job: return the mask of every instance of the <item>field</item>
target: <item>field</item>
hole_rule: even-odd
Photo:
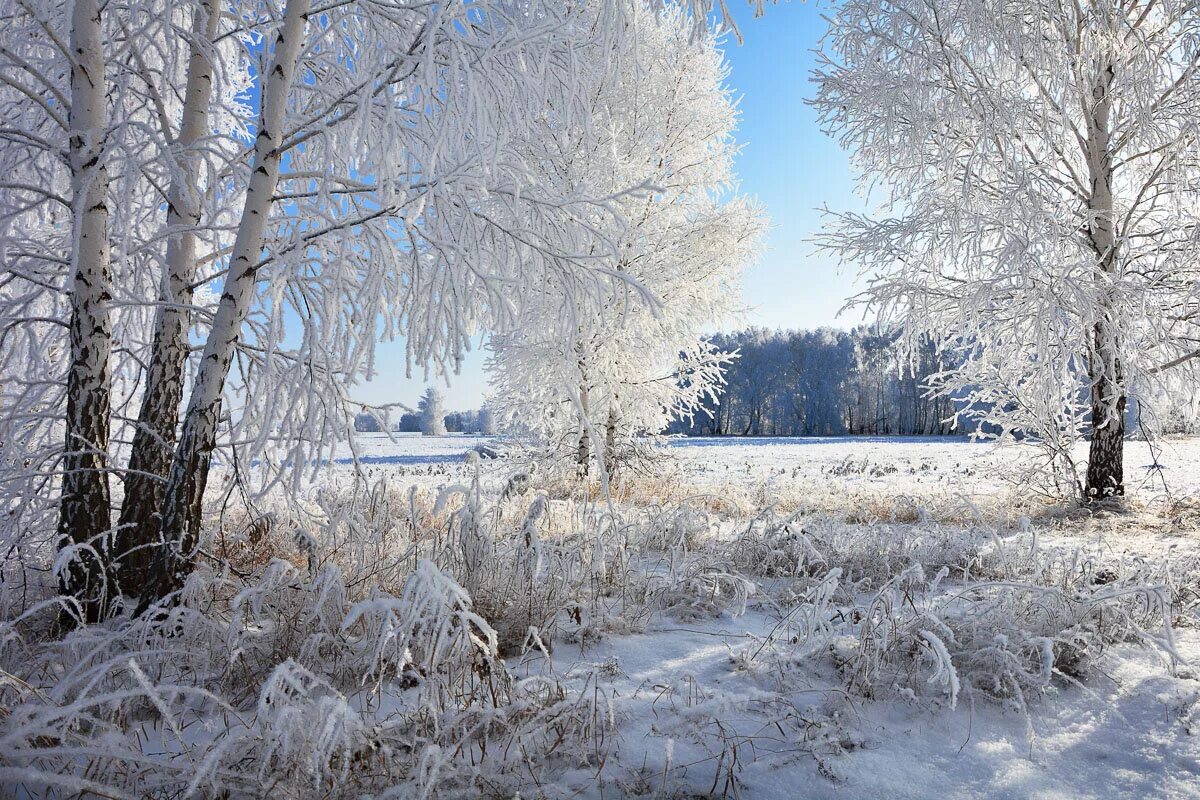
[[[530,471],[520,455],[480,459],[472,451],[483,439],[361,436],[357,468],[345,452],[312,477],[299,506],[282,502],[224,513],[210,532],[210,558],[169,621],[119,620],[53,641],[36,612],[4,625],[5,708],[0,745],[17,796],[36,796],[47,787],[115,796],[690,798],[959,798],[1200,797],[1200,585],[1199,440],[1129,445],[1132,493],[1126,510],[1085,514],[1012,477],[1032,472],[1034,449],[943,440],[675,440],[652,468],[616,479],[607,495],[595,484],[571,488]]]
[[[1023,707],[970,696],[953,709],[912,699],[851,697],[842,694],[838,676],[819,663],[790,675],[796,664],[747,663],[747,655],[771,640],[790,611],[778,602],[778,585],[755,579],[754,592],[714,613],[661,614],[648,619],[637,634],[610,637],[592,646],[561,645],[553,652],[554,673],[586,683],[598,667],[617,702],[620,761],[628,768],[640,767],[648,788],[760,798],[793,798],[802,784],[808,797],[1200,797],[1200,701],[1197,572],[1189,573],[1188,613],[1177,618],[1174,643],[1178,664],[1162,644],[1116,643],[1080,683],[1056,679]],[[908,542],[915,550],[923,539],[978,542],[982,531],[997,537],[994,546],[1114,560],[1167,559],[1192,566],[1200,549],[1199,519],[1186,502],[1200,491],[1200,440],[1174,440],[1157,444],[1153,453],[1143,442],[1128,443],[1133,513],[1091,517],[1067,514],[1020,480],[1039,459],[1035,449],[945,439],[690,439],[673,441],[671,463],[652,482],[656,502],[664,493],[680,504],[708,495],[718,499],[714,538],[736,536],[748,511],[771,505],[790,513],[801,510],[810,524],[862,523],[875,536]],[[463,478],[462,455],[477,439],[365,439],[368,463],[406,465],[394,479],[429,479],[416,464],[437,478]],[[586,794],[593,775],[581,774],[558,788]]]

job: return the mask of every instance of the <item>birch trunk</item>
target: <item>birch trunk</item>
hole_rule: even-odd
[[[160,521],[160,507],[175,445],[179,409],[183,395],[185,366],[188,353],[189,309],[196,269],[196,229],[200,222],[198,159],[194,145],[208,133],[213,74],[213,67],[197,43],[192,44],[187,75],[182,123],[177,141],[178,165],[168,195],[167,224],[170,234],[166,256],[166,273],[155,324],[154,337],[137,428],[133,438],[124,499],[113,549],[116,561],[114,573],[118,592],[143,585],[150,573]],[[219,10],[208,0],[197,9],[193,20],[193,34],[199,42],[211,42],[216,38],[220,17]]]
[[[109,212],[107,201],[108,180],[103,151],[107,121],[103,38],[98,0],[77,0],[73,6],[70,48],[72,53],[69,164],[71,173],[74,238],[72,254],[71,315],[69,332],[71,351],[67,383],[67,400],[61,505],[58,532],[61,545],[87,545],[93,550],[83,552],[60,577],[61,589],[80,601],[89,622],[101,617],[107,597],[105,566],[110,519],[110,498],[106,466],[109,441],[111,325],[111,268],[107,232]]]
[[[604,459],[606,472],[610,480],[615,474],[617,466],[617,459],[616,455],[618,415],[616,405],[617,399],[615,395],[611,401],[605,428],[605,446]]]
[[[253,297],[257,265],[261,258],[266,226],[279,177],[282,142],[289,92],[293,81],[311,4],[310,0],[289,0],[275,44],[272,65],[262,80],[262,102],[251,173],[243,213],[235,239],[226,283],[204,350],[165,487],[160,528],[161,543],[157,548],[152,574],[144,585],[141,602],[144,606],[180,588],[192,568],[199,537],[202,502],[215,443],[224,387],[238,340]]]
[[[1110,121],[1111,105],[1109,94],[1114,72],[1111,64],[1101,68],[1093,89],[1091,107],[1087,122],[1088,141],[1087,155],[1091,185],[1089,200],[1089,238],[1097,258],[1096,277],[1099,288],[1098,314],[1091,333],[1092,351],[1089,355],[1089,376],[1091,380],[1091,435],[1085,491],[1086,500],[1093,501],[1124,495],[1123,468],[1124,412],[1126,404],[1123,367],[1119,354],[1119,324],[1115,318],[1112,283],[1118,268],[1118,244],[1115,236],[1112,192],[1113,170]]]
[[[592,459],[592,435],[589,430],[588,423],[588,416],[590,412],[588,394],[588,374],[587,361],[583,355],[583,343],[577,343],[574,348],[580,364],[580,442],[575,453],[575,464],[581,477],[587,476],[589,464]]]
[[[580,390],[581,417],[580,432],[577,448],[576,458],[578,474],[584,478],[589,472],[591,453],[590,431],[589,424],[589,399],[588,388],[585,381],[581,383]]]

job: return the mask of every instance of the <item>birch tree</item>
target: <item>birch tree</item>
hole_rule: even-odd
[[[255,136],[251,174],[221,299],[208,336],[164,493],[161,515],[163,540],[172,544],[158,549],[158,564],[148,577],[144,597],[160,597],[183,582],[198,540],[201,507],[217,426],[224,386],[252,295],[272,198],[278,184],[288,98],[306,35],[311,0],[288,0],[281,25],[275,36],[272,61],[261,82],[262,104]]]
[[[623,197],[619,220],[603,220],[619,246],[608,255],[612,270],[628,279],[588,305],[579,303],[566,286],[547,284],[515,328],[490,339],[494,404],[503,420],[535,436],[554,457],[566,456],[584,474],[600,462],[611,474],[619,451],[627,451],[638,435],[661,432],[673,419],[694,413],[721,387],[721,369],[731,358],[701,337],[705,327],[738,311],[740,270],[753,256],[764,221],[754,206],[731,191],[736,111],[723,82],[728,71],[712,36],[694,43],[684,17],[677,13],[635,12],[628,25],[636,56],[619,62],[617,79],[589,90],[596,124],[605,134],[589,143],[577,132],[544,134],[558,146],[549,178],[563,184],[587,186],[590,193],[607,194],[641,179],[651,187],[644,195]]]
[[[967,398],[966,412],[1038,438],[1074,473],[1071,446],[1081,428],[1091,438],[1086,473],[1079,490],[1088,500],[1119,496],[1125,489],[1122,450],[1128,394],[1168,368],[1190,368],[1196,355],[1195,301],[1198,75],[1200,16],[1189,2],[1009,0],[848,0],[832,15],[815,102],[826,128],[851,151],[856,168],[882,195],[883,211],[876,215],[837,214],[822,241],[872,276],[860,300],[907,329],[909,343],[933,334],[957,367],[941,375],[941,391]]]
[[[5,467],[0,483],[7,506],[5,538],[19,537],[19,547],[49,545],[34,532],[45,524],[55,479],[61,477],[57,529],[64,556],[59,564],[63,585],[83,601],[85,614],[94,618],[113,589],[103,566],[110,549],[110,475],[122,473],[120,447],[142,353],[139,346],[151,303],[145,302],[157,259],[154,223],[162,197],[156,190],[165,141],[146,133],[179,109],[172,92],[159,92],[151,80],[170,86],[177,80],[181,39],[172,33],[177,16],[166,3],[13,2],[3,4],[4,35],[0,43],[0,102],[6,122],[0,135],[0,168],[6,177],[0,192],[6,272],[0,286],[0,455]]]
[[[597,302],[627,280],[605,258],[616,246],[610,234],[629,186],[598,194],[545,179],[543,130],[592,131],[587,96],[626,54],[628,0],[590,4],[457,2],[435,6],[376,0],[312,8],[306,0],[279,5],[258,0],[76,4],[69,0],[8,0],[0,42],[0,100],[10,124],[0,131],[6,254],[13,268],[0,285],[0,417],[6,528],[22,546],[49,512],[48,496],[62,484],[61,557],[71,590],[98,614],[107,597],[140,589],[149,603],[180,586],[196,555],[210,465],[228,482],[240,463],[255,463],[250,479],[256,492],[296,480],[353,429],[349,387],[374,374],[376,342],[404,335],[407,370],[453,371],[475,334],[514,326],[535,288],[554,281],[579,303]],[[107,483],[119,475],[125,498],[114,537]],[[694,32],[704,28],[708,6],[700,3],[691,18]]]
[[[124,482],[124,499],[115,536],[114,553],[119,556],[113,575],[118,585],[135,586],[147,573],[154,550],[145,545],[155,539],[166,474],[172,458],[178,422],[178,410],[183,397],[194,280],[198,271],[197,252],[206,174],[201,147],[224,156],[221,138],[212,135],[221,128],[212,124],[214,75],[220,65],[226,90],[247,84],[244,74],[217,40],[222,15],[217,0],[205,0],[193,9],[180,125],[177,132],[169,120],[160,120],[160,134],[167,146],[170,167],[164,233],[167,239],[160,294],[148,356],[141,402]]]
[[[108,474],[105,470],[109,429],[111,326],[108,304],[112,297],[108,226],[108,177],[105,148],[107,121],[107,87],[100,4],[92,0],[75,0],[71,13],[70,54],[71,88],[68,135],[72,220],[70,366],[67,375],[66,439],[64,446],[62,504],[58,533],[64,541],[85,545],[85,555],[63,573],[64,590],[75,594],[87,603],[93,620],[103,599],[105,538],[110,527]]]

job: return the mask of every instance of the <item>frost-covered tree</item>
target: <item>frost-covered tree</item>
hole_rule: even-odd
[[[1070,446],[1082,428],[1090,433],[1090,453],[1082,494],[1089,499],[1123,494],[1122,446],[1128,393],[1168,368],[1191,366],[1197,354],[1196,269],[1200,210],[1196,190],[1200,176],[1200,16],[1192,4],[1175,0],[1089,1],[1036,0],[846,0],[832,15],[816,103],[826,128],[848,148],[864,179],[884,192],[884,210],[878,215],[838,215],[823,241],[873,276],[861,299],[889,322],[903,322],[909,343],[931,334],[949,354],[941,389],[967,399],[966,409],[1009,431],[1019,429],[1053,448],[1074,475]]]
[[[490,406],[485,404],[479,410],[476,420],[476,432],[483,435],[488,436],[496,435],[496,425],[495,416]]]
[[[630,0],[580,4],[553,2],[413,4],[389,0],[336,3],[189,0],[181,3],[5,0],[0,42],[0,102],[7,122],[0,133],[6,273],[0,286],[0,444],[7,469],[3,477],[6,533],[31,544],[27,532],[41,530],[60,486],[63,575],[94,616],[107,597],[140,590],[149,602],[179,587],[197,552],[204,496],[215,457],[220,479],[232,481],[236,464],[256,464],[238,483],[259,492],[290,479],[352,432],[354,409],[347,387],[373,374],[376,342],[403,334],[408,368],[454,369],[474,333],[512,326],[538,288],[552,281],[583,303],[628,280],[600,264],[614,245],[596,219],[620,216],[619,198],[642,181],[599,195],[545,178],[544,165],[560,142],[538,136],[553,128],[599,138],[588,97],[628,52]],[[691,23],[701,29],[710,6],[698,2]],[[115,528],[112,504],[124,495]],[[108,493],[114,475],[124,491]]]
[[[374,373],[373,348],[377,339],[404,332],[410,371],[414,363],[441,371],[454,369],[474,332],[510,328],[542,286],[557,283],[580,303],[626,281],[596,258],[614,246],[598,222],[620,215],[619,201],[636,183],[602,195],[585,186],[562,185],[541,174],[545,164],[560,156],[549,130],[581,133],[585,143],[601,136],[585,93],[605,84],[633,44],[625,21],[632,11],[625,0],[588,4],[529,2],[495,5],[467,1],[436,5],[366,2],[336,4],[311,15],[308,0],[290,0],[280,12],[272,5],[261,8],[263,48],[251,51],[263,101],[252,122],[255,140],[231,174],[244,181],[233,241],[209,279],[221,279],[221,295],[207,330],[161,503],[158,560],[144,596],[155,599],[182,585],[199,542],[202,505],[223,418],[229,421],[227,438],[249,454],[260,451],[262,484],[300,475],[286,464],[303,464],[348,435],[351,417],[347,386]],[[297,347],[283,348],[289,318],[301,319]]]
[[[615,244],[610,251],[593,251],[592,256],[623,281],[599,287],[604,291],[582,303],[570,283],[548,282],[511,331],[490,338],[493,402],[502,421],[533,435],[554,454],[571,458],[583,472],[603,452],[610,472],[617,452],[639,434],[660,432],[674,419],[694,413],[721,385],[721,368],[730,358],[700,336],[706,327],[737,309],[739,273],[753,253],[763,223],[760,214],[744,199],[730,195],[736,111],[723,82],[727,70],[713,36],[692,42],[690,28],[680,13],[635,12],[627,24],[637,46],[615,65],[615,72],[588,92],[599,137],[589,140],[583,131],[551,128],[541,135],[553,142],[554,158],[547,161],[547,180],[595,195],[614,195],[620,188],[641,181],[648,189],[641,195],[618,198],[621,214],[615,218],[593,213],[588,219]]]
[[[418,405],[418,411],[420,418],[421,433],[425,436],[445,436],[447,432],[445,421],[446,414],[442,394],[438,388],[430,385],[420,399]]]
[[[62,475],[57,527],[65,555],[60,563],[63,585],[83,601],[83,610],[93,618],[112,588],[103,566],[111,546],[110,475],[126,476],[123,451],[145,352],[164,246],[164,187],[195,184],[175,177],[182,148],[172,126],[185,109],[180,94],[191,48],[184,34],[194,23],[191,5],[162,2],[60,2],[3,2],[0,13],[5,21],[0,46],[0,104],[6,121],[0,134],[0,193],[6,273],[0,285],[0,459],[5,464],[0,490],[12,513],[6,514],[4,536],[46,528],[53,483],[46,478]],[[212,63],[237,62],[237,39],[205,50]],[[227,81],[235,95],[248,85],[244,70]],[[33,532],[19,543],[22,550],[47,544]],[[228,115],[216,113],[212,122],[219,129],[228,128]]]
[[[228,168],[232,154],[243,149],[229,143],[228,131],[241,129],[240,86],[249,86],[250,78],[234,47],[221,44],[221,6],[218,0],[202,0],[193,9],[179,124],[161,119],[159,133],[167,146],[169,176],[163,234],[166,238],[153,329],[145,371],[140,408],[132,440],[114,549],[120,568],[116,583],[137,584],[150,568],[153,551],[144,545],[157,537],[164,484],[176,439],[179,407],[183,397],[195,282],[200,268],[198,252],[205,220],[211,225],[219,216],[211,207],[206,211],[204,188],[212,174]],[[240,187],[225,184],[222,191],[208,191],[208,204],[240,192]],[[219,247],[225,238],[215,231],[208,236],[209,247]],[[214,102],[213,91],[219,77],[224,95]]]

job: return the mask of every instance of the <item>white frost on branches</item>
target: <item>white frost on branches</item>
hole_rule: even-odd
[[[403,337],[407,371],[454,371],[475,335],[515,329],[549,285],[570,306],[596,310],[623,293],[644,294],[635,277],[613,268],[633,196],[643,197],[652,169],[602,182],[564,180],[550,169],[568,142],[587,153],[608,146],[621,116],[593,106],[596,94],[611,97],[638,57],[636,29],[653,19],[638,1],[602,0],[596,3],[460,1],[433,5],[381,0],[325,4],[247,0],[88,4],[80,0],[2,0],[0,43],[0,242],[7,270],[0,280],[0,445],[4,538],[48,550],[63,488],[63,528],[105,557],[109,547],[124,569],[146,560],[123,583],[139,585],[161,537],[181,552],[167,584],[177,587],[195,549],[205,491],[241,486],[255,494],[287,481],[294,490],[307,465],[322,463],[353,430],[352,386],[375,375],[378,342]],[[707,27],[713,4],[697,0],[680,26],[694,40]],[[64,448],[68,373],[74,377],[71,448]],[[87,44],[87,66],[71,53],[72,36]],[[108,541],[116,518],[127,541]],[[65,335],[73,317],[80,322],[74,344]],[[106,101],[72,104],[72,92]]]
[[[888,322],[902,323],[912,344],[925,334],[938,338],[948,358],[939,389],[960,399],[964,413],[978,414],[1007,431],[1020,430],[1049,444],[1064,460],[1079,431],[1090,426],[1092,446],[1086,492],[1098,496],[1121,491],[1120,446],[1126,397],[1170,369],[1194,365],[1198,350],[1196,271],[1200,210],[1196,190],[1200,176],[1200,18],[1191,4],[1175,0],[1121,3],[1101,0],[1072,4],[1049,0],[847,0],[832,16],[815,104],[827,129],[852,151],[854,165],[884,200],[878,215],[836,214],[823,242],[872,277],[860,299]]]
[[[611,195],[641,180],[647,191],[615,200],[619,215],[590,214],[588,220],[616,244],[612,251],[596,253],[611,272],[624,278],[585,305],[567,283],[547,281],[512,329],[490,339],[494,402],[504,422],[533,435],[560,454],[569,454],[583,470],[602,453],[609,463],[636,435],[661,432],[671,420],[694,414],[722,385],[721,369],[731,356],[701,338],[705,330],[738,310],[740,272],[753,255],[763,228],[763,217],[749,201],[733,193],[732,170],[736,108],[723,82],[728,70],[712,36],[694,44],[680,14],[639,12],[627,23],[637,48],[589,92],[596,137],[579,130],[547,130],[543,135],[556,150],[544,178],[553,184],[596,195]]]
[[[444,436],[447,432],[445,421],[445,411],[441,392],[435,386],[430,386],[419,400],[418,409],[422,434],[426,436]]]

